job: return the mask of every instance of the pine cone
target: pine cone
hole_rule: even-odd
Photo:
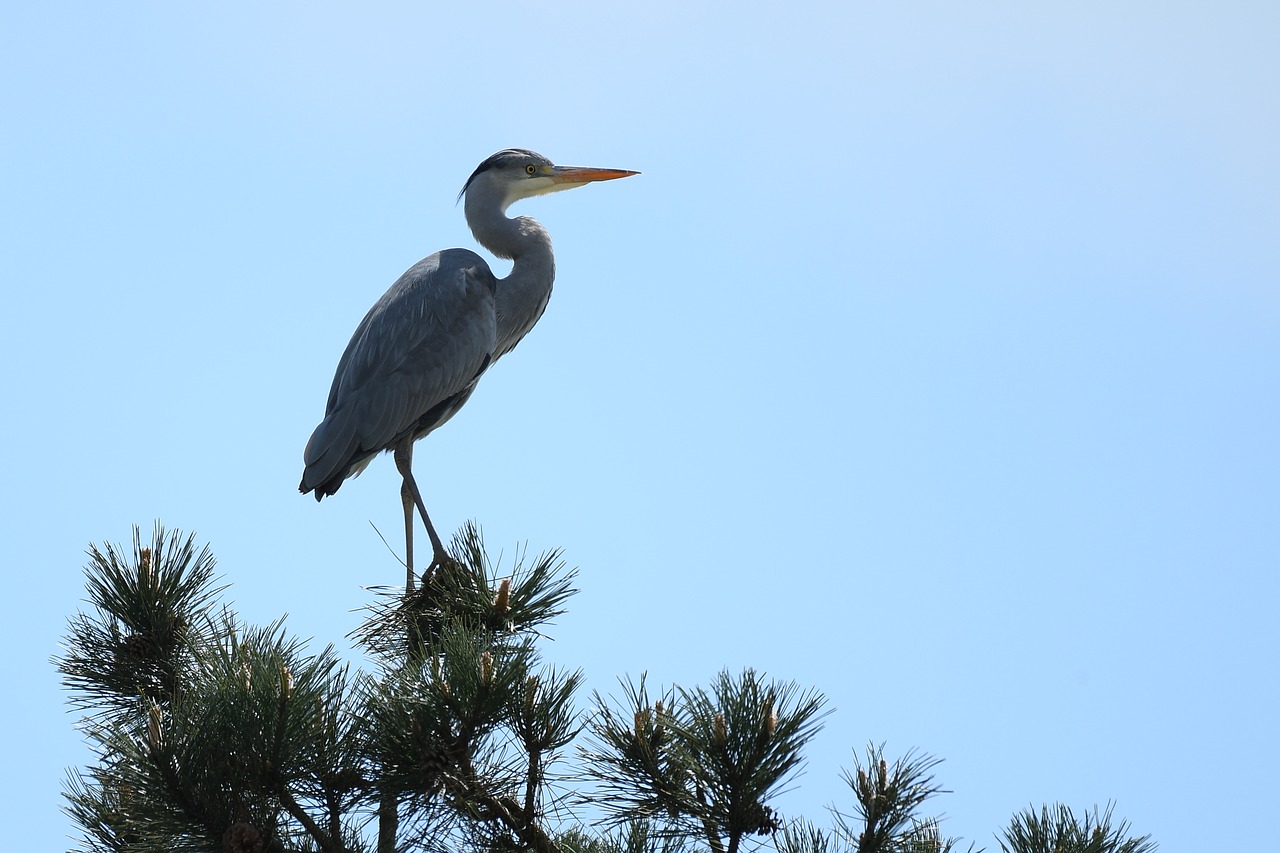
[[[758,835],[771,835],[781,829],[781,821],[775,811],[770,807],[757,804],[750,810],[750,822],[752,826],[748,829]]]
[[[124,637],[119,641],[115,649],[117,658],[129,658],[137,660],[148,660],[156,657],[155,644],[149,635],[134,633]]]
[[[223,841],[225,853],[262,853],[265,849],[264,841],[258,830],[247,822],[238,822],[233,824],[224,832]]]

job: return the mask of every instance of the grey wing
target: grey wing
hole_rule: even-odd
[[[323,420],[304,449],[305,470],[300,488],[304,493],[316,489],[318,498],[336,491],[341,482],[376,453],[392,446],[407,434],[424,435],[459,409],[493,355],[497,327],[492,275],[481,257],[465,250],[452,250],[427,257],[403,274],[361,321],[339,363]]]

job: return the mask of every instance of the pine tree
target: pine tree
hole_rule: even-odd
[[[1066,806],[1059,804],[1053,808],[1045,804],[1039,813],[1030,808],[1014,816],[1000,843],[1002,853],[1153,853],[1157,847],[1148,836],[1130,837],[1128,823],[1123,821],[1112,826],[1112,804],[1100,813],[1096,807],[1079,818]]]
[[[543,661],[540,629],[565,611],[575,577],[555,550],[498,575],[473,524],[452,539],[452,561],[409,594],[383,589],[354,638],[373,664],[355,672],[329,647],[311,654],[277,622],[262,628],[246,625],[220,599],[212,554],[189,537],[157,526],[148,544],[135,528],[132,548],[90,547],[86,574],[90,611],[72,617],[63,653],[55,659],[97,761],[67,776],[66,810],[81,830],[80,851],[228,853],[389,853],[414,850],[529,851],[536,853],[733,853],[770,844],[781,853],[944,853],[957,846],[920,807],[942,789],[932,781],[937,759],[913,753],[891,762],[875,744],[845,777],[854,801],[852,814],[834,810],[831,830],[781,816],[771,804],[803,765],[803,751],[826,715],[821,694],[747,670],[737,675],[722,671],[707,688],[673,686],[650,694],[645,677],[622,680],[620,698],[594,695],[589,715],[577,706],[584,675]],[[1001,844],[1003,853],[1149,853],[1155,845],[1110,824],[1111,809],[1077,820],[1068,809],[1016,815]]]

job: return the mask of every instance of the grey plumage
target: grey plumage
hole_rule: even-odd
[[[519,199],[636,174],[631,171],[555,166],[543,156],[523,149],[506,149],[483,161],[461,190],[467,222],[478,242],[497,256],[513,260],[512,272],[498,279],[481,256],[467,249],[450,249],[430,255],[406,271],[368,312],[357,328],[339,362],[327,402],[325,417],[306,444],[301,491],[321,499],[336,492],[346,478],[359,474],[379,451],[394,451],[403,478],[402,499],[405,508],[407,587],[413,588],[412,543],[413,508],[416,504],[433,545],[436,565],[447,556],[428,517],[411,470],[412,443],[447,422],[467,401],[483,373],[520,341],[540,318],[549,300],[555,270],[550,238],[540,224],[528,217],[506,218],[505,209]]]
[[[357,328],[338,365],[328,399],[325,418],[315,430],[304,452],[305,469],[300,489],[305,493],[314,490],[317,500],[335,493],[346,478],[359,472],[380,451],[394,447],[407,433],[418,439],[445,422],[471,392],[480,375],[492,360],[497,328],[494,293],[496,282],[485,261],[473,252],[456,248],[427,257],[406,271],[368,313]]]

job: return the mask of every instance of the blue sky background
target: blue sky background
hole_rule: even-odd
[[[398,481],[388,458],[321,505],[296,493],[303,444],[321,415],[335,363],[360,317],[404,268],[437,248],[474,245],[453,197],[478,161],[503,146],[531,147],[562,163],[639,169],[643,176],[520,204],[555,235],[560,276],[546,317],[449,425],[419,446],[416,470],[442,531],[477,518],[495,552],[563,547],[582,588],[547,654],[610,693],[623,673],[691,685],[748,665],[825,692],[834,710],[783,813],[823,820],[825,804],[850,805],[838,772],[868,740],[939,755],[946,831],[988,846],[1018,808],[1059,800],[1079,809],[1107,802],[1167,851],[1252,849],[1269,833],[1277,786],[1277,557],[1280,553],[1280,53],[1280,7],[1264,2],[642,4],[362,4],[10,3],[0,15],[0,254],[8,450],[0,560],[7,567],[4,809],[30,849],[64,849],[73,826],[60,812],[63,771],[89,760],[49,659],[83,596],[84,547],[162,521],[211,543],[241,615],[344,647],[370,585],[402,582],[370,522],[397,542]]]

